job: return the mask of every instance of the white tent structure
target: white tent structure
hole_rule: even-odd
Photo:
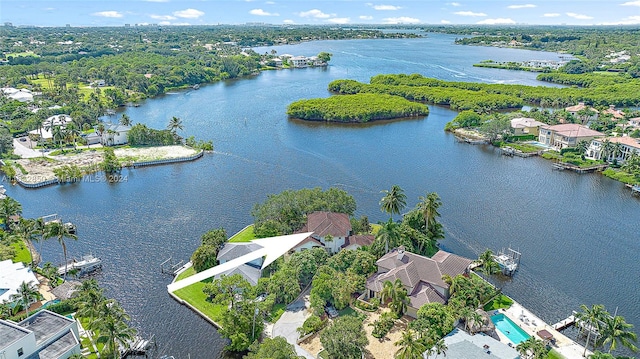
[[[257,239],[252,242],[260,245],[262,248],[229,261],[168,285],[168,291],[171,293],[206,279],[210,278],[228,271],[259,258],[265,257],[261,269],[265,268],[270,264],[286,253],[312,234],[314,232],[307,232],[275,237]]]

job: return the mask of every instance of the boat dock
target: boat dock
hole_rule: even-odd
[[[120,357],[125,358],[130,355],[137,356],[146,354],[147,350],[151,348],[151,345],[153,341],[153,337],[149,340],[144,339],[138,336],[132,339],[134,340],[128,341],[128,347],[126,348],[120,347]]]
[[[172,257],[170,257],[170,258],[161,263],[161,272],[175,276],[182,270],[185,265],[183,260],[181,260],[176,263],[173,262]]]
[[[501,269],[503,274],[509,276],[513,276],[515,273],[519,265],[521,257],[521,253],[510,248],[508,248],[506,252],[504,249],[494,256],[495,261],[497,262]]]
[[[57,214],[50,214],[52,215],[48,215],[40,217],[43,221],[45,224],[56,223],[60,223],[67,227],[69,231],[69,233],[74,234],[76,234],[76,229],[77,231],[76,225],[70,222],[65,222],[63,223],[61,218],[62,217]]]
[[[625,184],[626,187],[630,188],[630,189],[634,195],[640,195],[640,185],[637,185]]]
[[[96,271],[102,268],[102,263],[101,259],[90,254],[85,256],[80,260],[74,259],[70,261],[65,265],[64,264],[58,267],[58,275],[64,275],[67,273],[77,272],[77,275],[80,276],[86,275]]]
[[[565,170],[565,169],[573,171],[577,173],[585,173],[600,172],[606,169],[609,166],[606,164],[597,165],[589,167],[582,167],[574,165],[570,163],[562,162],[556,162],[552,164],[554,170]]]
[[[575,324],[576,318],[575,316],[576,312],[574,311],[569,317],[554,324],[552,326],[555,330],[559,331],[564,329]]]

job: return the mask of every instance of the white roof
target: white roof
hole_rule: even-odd
[[[14,263],[10,260],[0,261],[0,303],[4,301],[12,302],[11,296],[17,294],[17,290],[23,282],[29,283],[30,282],[37,285],[40,284],[30,268],[24,266],[23,262]]]
[[[522,118],[513,118],[511,121],[511,127],[514,128],[524,128],[537,127],[541,126],[545,124],[536,120],[532,118],[526,118],[520,117]]]
[[[42,129],[36,129],[28,132],[31,134],[41,135],[41,138],[45,139],[49,139],[53,138],[52,131],[53,127],[60,126],[64,128],[67,123],[72,122],[72,118],[68,115],[64,114],[62,115],[55,115],[50,117],[43,121]]]
[[[261,267],[263,269],[280,257],[286,253],[312,234],[314,232],[306,232],[282,236],[257,239],[251,242],[258,244],[262,247],[254,251],[219,265],[193,275],[184,279],[172,283],[168,285],[168,291],[171,292],[184,288],[193,284],[234,269],[259,258],[266,257]]]
[[[33,101],[33,94],[27,90],[21,90],[12,94],[8,95],[8,98],[22,102],[28,102]]]

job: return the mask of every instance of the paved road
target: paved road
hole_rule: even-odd
[[[299,336],[297,330],[310,315],[306,307],[304,296],[303,297],[294,302],[287,307],[287,309],[280,318],[274,325],[272,332],[272,337],[281,336],[285,338],[290,344],[294,345],[297,354],[308,359],[316,359],[314,356],[306,351],[296,343]]]
[[[14,153],[17,155],[21,156],[23,158],[30,158],[41,157],[42,155],[41,151],[31,149],[28,147],[29,139],[25,142],[24,143],[20,141],[16,138],[15,137],[13,141],[14,149]]]

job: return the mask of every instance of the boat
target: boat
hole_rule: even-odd
[[[75,234],[77,233],[77,229],[76,225],[70,222],[66,222],[63,224],[66,229],[67,229],[70,234]]]
[[[501,269],[503,274],[509,276],[513,276],[517,269],[520,261],[521,253],[510,248],[506,251],[502,250],[497,254],[493,256],[495,261],[496,261]]]
[[[195,90],[198,90],[200,87],[200,85],[198,84],[196,84],[191,87]]]
[[[73,271],[78,271],[78,276],[86,275],[102,268],[102,263],[101,259],[90,254],[84,256],[79,260],[74,259],[68,262],[66,266],[64,265],[58,267],[58,274],[63,275],[66,273]]]

